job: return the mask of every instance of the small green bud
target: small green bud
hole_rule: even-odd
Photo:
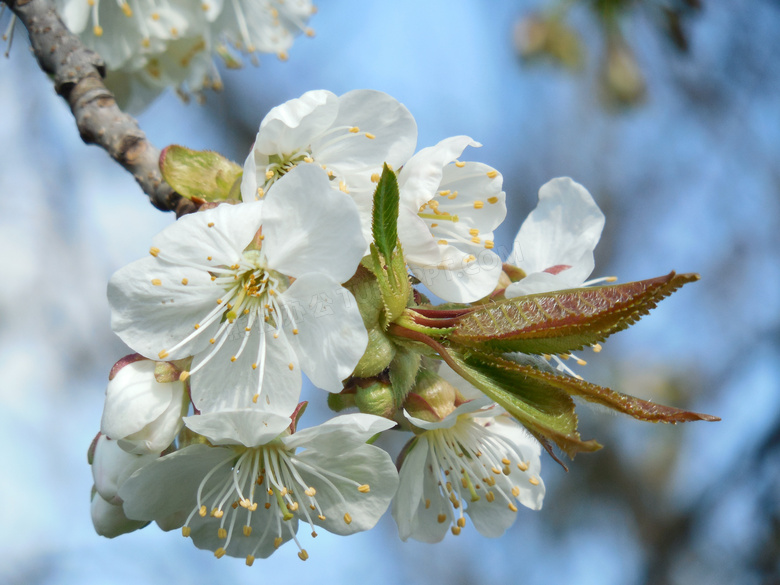
[[[357,387],[355,397],[355,403],[361,412],[392,419],[395,413],[395,402],[391,385],[388,383],[375,379],[369,381],[368,385],[364,387],[359,384]]]
[[[431,370],[420,369],[416,382],[403,407],[414,417],[431,422],[437,422],[443,419],[455,409],[460,398],[456,388]]]
[[[216,152],[208,151],[196,151],[179,145],[171,145],[164,149],[160,157],[160,167],[164,178],[175,191],[186,198],[202,200],[209,202],[224,200],[230,197],[235,191],[234,186],[240,180],[243,171],[242,167]]]
[[[375,326],[367,330],[369,339],[367,348],[357,365],[354,371],[354,376],[362,378],[369,378],[378,374],[387,368],[395,356],[397,350],[395,345],[387,334],[379,327],[379,326]]]
[[[355,406],[355,394],[353,393],[341,392],[343,393],[329,393],[327,399],[328,408],[335,412],[340,412],[344,410]]]

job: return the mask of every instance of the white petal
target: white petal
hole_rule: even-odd
[[[158,458],[160,454],[144,455],[136,455],[128,453],[120,448],[116,441],[112,441],[101,435],[96,445],[92,466],[92,472],[95,486],[101,497],[110,503],[118,504],[122,502],[116,497],[120,489],[127,478],[136,471]]]
[[[91,519],[96,532],[100,535],[110,538],[125,534],[144,527],[148,522],[128,519],[125,515],[121,504],[117,505],[112,504],[103,499],[97,492],[93,496],[91,504]]]
[[[297,278],[309,272],[320,272],[331,276],[340,283],[349,279],[354,273],[366,247],[362,234],[360,218],[356,205],[348,195],[332,188],[325,172],[315,164],[301,164],[288,173],[273,186],[265,200],[263,231],[264,236],[263,247],[270,268]]]
[[[316,445],[295,456],[293,461],[304,482],[317,489],[316,500],[326,520],[313,516],[313,522],[336,534],[345,535],[373,528],[388,507],[398,487],[398,475],[391,458],[385,451],[372,445],[360,444],[353,448],[346,442],[340,452],[323,453]],[[358,490],[358,485],[369,485],[369,491],[365,493]],[[345,514],[349,514],[350,522],[345,521]],[[323,474],[328,481],[322,479]]]
[[[536,209],[526,218],[515,240],[513,251],[507,261],[521,268],[528,274],[547,271],[557,273],[557,279],[545,278],[532,286],[529,280],[527,288],[521,285],[513,287],[513,294],[519,290],[518,294],[556,290],[548,287],[553,286],[562,289],[580,286],[592,272],[594,264],[593,251],[600,238],[604,223],[604,216],[586,189],[569,178],[557,178],[543,185],[539,192],[539,202]]]
[[[285,322],[288,326],[288,338],[297,354],[304,372],[316,386],[332,392],[339,392],[343,389],[342,380],[350,375],[365,351],[368,341],[368,335],[353,295],[329,277],[321,274],[307,274],[298,279],[279,298],[295,317],[296,334],[290,333],[292,324],[288,318]]]
[[[336,117],[338,109],[337,97],[330,92],[323,90],[308,91],[299,98],[291,100],[270,110],[261,123],[254,147],[254,152],[262,155],[289,154],[310,144],[312,139],[330,127]]]
[[[465,233],[470,228],[478,229],[482,239],[492,239],[492,232],[499,226],[506,216],[505,194],[502,189],[503,176],[490,166],[475,162],[464,162],[461,167],[451,163],[444,167],[439,191],[451,191],[450,195],[436,198],[439,203],[439,209],[459,217],[458,225]]]
[[[493,404],[490,398],[481,394],[479,397],[461,404],[457,407],[441,421],[434,422],[428,421],[414,417],[404,410],[405,417],[415,426],[421,429],[428,430],[451,428],[457,423],[458,416],[469,413],[474,413]]]
[[[335,417],[317,426],[300,430],[293,434],[283,438],[282,441],[288,449],[307,448],[316,448],[317,452],[335,455],[344,451],[344,445],[364,443],[374,435],[396,426],[395,422],[378,416],[362,413],[353,413]]]
[[[213,445],[243,445],[247,447],[255,447],[263,445],[273,440],[289,426],[291,418],[259,409],[242,409],[244,410],[224,411],[186,417],[183,422],[191,430],[206,437]]]
[[[441,258],[438,264],[421,264],[409,260],[409,267],[415,276],[436,295],[449,302],[473,302],[488,295],[495,289],[502,271],[501,259],[493,252],[478,246],[471,247],[461,244],[460,249],[451,245],[439,246]],[[469,256],[475,256],[470,261]]]

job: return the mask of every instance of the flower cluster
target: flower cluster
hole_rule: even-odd
[[[56,5],[65,23],[71,31],[79,35],[84,45],[97,51],[104,59],[108,70],[107,85],[116,95],[120,105],[131,111],[140,111],[167,87],[174,87],[185,98],[191,94],[201,97],[203,90],[221,88],[220,76],[213,62],[213,53],[222,58],[228,67],[240,67],[241,60],[231,50],[231,46],[257,63],[257,53],[272,53],[285,60],[296,35],[302,33],[312,37],[314,33],[307,23],[315,9],[310,0],[206,0],[202,2],[185,0],[56,0]]]
[[[604,218],[586,189],[569,179],[554,179],[541,188],[538,207],[523,224],[506,263],[496,253],[492,233],[507,213],[501,173],[485,164],[460,160],[466,148],[480,145],[467,136],[456,136],[416,152],[416,123],[406,107],[382,92],[359,90],[341,96],[313,90],[270,111],[242,168],[215,155],[170,146],[160,162],[164,176],[176,190],[200,205],[200,211],[181,218],[153,239],[149,256],[120,269],[108,283],[113,329],[137,354],[122,359],[112,370],[101,429],[91,454],[94,478],[93,519],[97,532],[112,537],[154,521],[165,530],[178,528],[199,547],[254,562],[293,540],[303,561],[309,556],[298,536],[299,524],[344,535],[372,528],[390,506],[401,537],[434,543],[465,528],[467,515],[480,534],[499,537],[514,521],[521,507],[540,510],[546,488],[540,474],[540,452],[556,445],[568,455],[599,449],[598,443],[579,439],[572,395],[593,401],[643,420],[674,422],[714,418],[653,404],[584,382],[562,360],[627,326],[694,275],[672,275],[624,285],[595,286],[603,281],[588,281]],[[302,374],[327,393],[331,410],[358,409],[313,427],[299,428],[306,403],[301,401]],[[396,463],[371,439],[391,429],[411,436]],[[434,306],[420,285],[446,302]]]

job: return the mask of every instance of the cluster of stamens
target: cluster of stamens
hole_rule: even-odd
[[[516,450],[514,446],[499,435],[492,433],[469,418],[461,416],[454,427],[447,429],[438,429],[426,432],[429,444],[429,463],[433,460],[433,470],[439,477],[439,489],[442,497],[435,502],[440,510],[436,518],[439,523],[445,523],[449,516],[443,508],[450,505],[454,512],[451,530],[452,534],[459,535],[466,522],[464,515],[464,503],[478,501],[483,498],[489,503],[500,502],[513,512],[517,512],[516,498],[521,494],[521,485],[512,482],[519,475],[533,486],[540,484],[539,477],[528,475],[529,465]],[[426,499],[424,508],[429,509],[433,504],[430,499]]]

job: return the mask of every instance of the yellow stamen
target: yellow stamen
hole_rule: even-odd
[[[150,254],[156,258],[160,251],[160,249],[156,247],[151,247],[149,251]]]
[[[499,175],[498,171],[494,170],[490,170],[492,171],[487,172],[487,176],[492,179],[493,178],[494,178]]]
[[[151,283],[155,286],[160,286],[162,283],[160,279],[155,279],[157,278],[153,279],[152,278]]]

